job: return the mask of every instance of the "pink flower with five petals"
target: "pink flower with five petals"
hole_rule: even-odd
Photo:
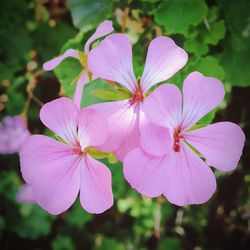
[[[126,35],[120,34],[112,34],[107,37],[95,48],[91,50],[88,56],[88,67],[92,73],[96,76],[107,80],[114,81],[122,85],[130,91],[132,95],[132,99],[119,101],[102,103],[90,106],[107,119],[109,131],[108,140],[100,149],[104,151],[114,151],[117,156],[121,161],[130,150],[138,146],[140,135],[140,128],[148,123],[142,110],[144,103],[145,95],[151,87],[160,82],[167,80],[185,65],[188,57],[185,51],[176,45],[172,39],[163,36],[153,39],[149,46],[145,66],[141,79],[138,84],[133,71],[132,58],[132,50],[130,42]]]
[[[145,115],[154,125],[148,124],[142,131],[142,136],[140,142],[140,148],[136,148],[127,155],[124,161],[124,173],[125,177],[132,187],[144,195],[150,197],[155,197],[163,194],[171,203],[182,206],[188,204],[200,204],[206,202],[212,195],[216,188],[216,181],[213,173],[207,164],[223,171],[230,171],[235,169],[242,153],[245,137],[243,132],[239,126],[230,122],[220,122],[197,129],[191,129],[201,118],[217,106],[222,100],[224,96],[224,89],[222,83],[217,79],[210,77],[206,77],[196,71],[187,76],[183,85],[183,95],[175,85],[169,84],[164,84],[154,91],[147,99],[144,104]],[[206,163],[197,155],[200,154],[205,158]],[[155,125],[158,125],[157,130]]]
[[[34,200],[43,208],[52,214],[60,214],[69,208],[75,200],[80,192],[80,201],[83,208],[90,213],[102,213],[113,205],[113,199],[111,183],[111,174],[108,168],[103,164],[92,158],[89,154],[90,147],[100,145],[105,141],[107,136],[106,129],[107,125],[105,119],[99,116],[96,111],[88,109],[79,110],[76,104],[68,98],[62,97],[44,105],[41,110],[40,117],[43,123],[61,138],[59,142],[49,137],[41,135],[32,135],[23,143],[20,152],[21,171],[24,179],[31,189]]]

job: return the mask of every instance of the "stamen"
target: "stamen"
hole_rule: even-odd
[[[71,151],[71,153],[76,155],[83,156],[83,158],[86,154],[86,152],[83,152],[81,148],[79,147],[75,148],[74,147]]]
[[[134,94],[133,98],[130,100],[130,104],[132,105],[136,103],[141,102],[144,100],[144,96],[140,88],[137,88],[137,89]]]
[[[173,146],[173,150],[176,152],[180,152],[181,147],[180,140],[180,139],[184,137],[181,135],[181,131],[180,128],[176,128],[178,129],[175,129],[173,137],[174,141]]]

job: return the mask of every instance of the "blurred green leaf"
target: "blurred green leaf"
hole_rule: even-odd
[[[100,245],[95,247],[94,249],[97,250],[112,250],[110,249],[119,250],[125,250],[125,247],[121,243],[114,239],[104,238],[103,238]]]
[[[54,57],[58,56],[62,47],[65,43],[68,40],[76,35],[76,30],[67,24],[65,23],[58,23],[55,27],[51,27],[47,24],[43,23],[34,31],[33,37],[34,41],[34,46],[39,55],[40,59],[40,61],[44,63],[45,61],[49,60]]]
[[[39,237],[45,236],[49,234],[51,229],[51,224],[54,218],[54,217],[50,215],[45,211],[36,205],[24,204],[23,203],[20,207],[20,211],[23,218],[12,225],[12,230],[16,232],[20,237],[32,239],[36,239]]]
[[[225,35],[225,25],[223,20],[209,24],[209,29],[204,30],[202,34],[202,40],[207,44],[216,45],[220,39],[221,40]]]
[[[179,240],[173,237],[166,237],[162,239],[161,238],[158,248],[158,250],[179,250],[183,249]]]
[[[68,3],[71,13],[74,25],[82,31],[86,32],[94,28],[100,23],[106,19],[110,18],[112,14],[113,4],[113,0],[91,1],[73,0],[69,0]]]
[[[93,218],[93,215],[86,212],[81,206],[79,200],[77,200],[72,207],[69,212],[66,213],[65,218],[66,222],[73,226],[77,226],[79,227],[83,226],[89,221]]]
[[[198,56],[204,55],[207,54],[208,50],[208,45],[205,43],[200,41],[195,38],[194,39],[188,40],[187,39],[184,43],[184,49],[188,52],[196,54]]]
[[[8,113],[8,114],[12,116],[20,114],[23,111],[24,107],[26,101],[25,96],[23,93],[25,89],[25,81],[28,81],[24,78],[26,77],[21,76],[21,77],[16,78],[13,80],[8,88],[6,93],[8,97],[8,100],[6,104],[5,105],[6,110]]]
[[[0,194],[10,200],[15,200],[17,191],[21,183],[20,179],[16,172],[12,171],[4,171],[0,172]]]
[[[69,236],[61,235],[57,235],[57,237],[53,240],[52,245],[52,249],[55,250],[74,250],[75,248],[72,240]]]
[[[164,26],[167,34],[174,34],[178,33],[182,34],[187,35],[188,28],[192,25],[196,25],[200,23],[206,14],[208,9],[204,0],[188,0],[190,1],[182,0],[177,1],[173,0],[167,0],[162,2],[159,6],[154,12],[155,19],[158,24]]]
[[[225,75],[224,69],[223,68],[220,64],[218,60],[214,57],[210,56],[206,56],[208,57],[200,58],[193,63],[192,62],[188,68],[188,72],[197,71],[201,72],[202,73],[206,76],[214,77],[219,79],[222,80],[224,79]]]
[[[62,85],[62,87],[68,97],[72,98],[74,93],[77,81],[79,79],[82,69],[82,67],[79,61],[73,58],[68,58],[62,62],[55,70],[55,72],[59,80]]]
[[[226,71],[225,79],[233,85],[240,86],[250,86],[250,59],[249,61],[250,53],[250,17],[249,13],[250,5],[250,1],[238,0],[240,1],[227,0],[217,0],[220,6],[223,10],[226,18],[226,24],[230,32],[230,36],[225,44],[225,48],[222,54],[221,59],[221,63]]]

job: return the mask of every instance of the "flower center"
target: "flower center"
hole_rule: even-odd
[[[83,157],[86,156],[86,152],[85,152],[79,147],[71,149],[71,153],[75,155],[78,155]]]
[[[130,100],[130,104],[132,105],[136,103],[141,102],[144,100],[144,96],[139,86],[135,92],[132,99]]]
[[[180,145],[181,147],[180,140],[184,137],[181,135],[181,131],[180,128],[178,128],[174,130],[174,134],[173,137],[174,141],[173,146],[173,150],[176,152],[180,152]]]

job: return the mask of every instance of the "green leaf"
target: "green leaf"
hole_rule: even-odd
[[[158,247],[158,250],[179,250],[183,249],[180,242],[177,238],[171,237],[168,237],[161,239],[160,243]]]
[[[186,40],[184,43],[184,49],[188,52],[196,54],[198,56],[204,55],[207,54],[208,50],[208,47],[206,43],[195,40],[197,39],[194,39],[190,40]]]
[[[110,249],[117,250],[125,250],[125,248],[123,244],[116,240],[115,239],[103,238],[100,245],[95,247],[94,249],[97,250],[112,250]]]
[[[222,21],[215,22],[210,24],[209,29],[204,30],[202,34],[202,40],[207,44],[216,45],[225,35],[225,26],[224,21],[220,20]]]
[[[224,68],[226,73],[225,77],[228,82],[232,85],[237,86],[250,86],[250,59],[249,61],[250,55],[250,48],[246,51],[238,51],[233,47],[231,42],[222,54],[221,59],[221,64],[222,64]]]
[[[250,22],[249,17],[250,1],[242,0],[236,0],[238,1],[232,0],[217,0],[217,1],[219,5],[223,10],[226,18],[227,27],[232,33],[236,33],[237,35],[241,36],[244,31],[245,30],[246,30],[249,25]]]
[[[96,79],[96,80],[89,82],[84,88],[83,96],[81,104],[82,107],[86,107],[90,105],[103,102],[104,101],[91,94],[96,89],[102,89],[106,91],[113,91],[113,88],[105,81],[101,79]]]
[[[117,100],[117,95],[116,91],[112,90],[114,91],[109,91],[101,89],[95,89],[91,91],[91,95],[92,95],[102,100],[112,101],[113,100]]]
[[[113,1],[111,0],[93,1],[73,0],[69,0],[68,3],[69,9],[70,9],[74,25],[82,31],[86,32],[94,28],[100,23],[106,19],[110,18],[112,14],[113,5]]]
[[[214,120],[216,113],[217,109],[215,109],[213,110],[206,115],[200,120],[199,121],[198,123],[201,125],[205,124],[209,124]],[[198,126],[197,124],[196,126]]]
[[[61,235],[57,235],[57,237],[53,240],[52,245],[52,249],[55,250],[73,250],[75,249],[74,244],[72,240],[69,236]]]
[[[187,35],[188,28],[192,25],[196,25],[200,23],[206,14],[208,9],[204,0],[181,0],[177,1],[173,0],[166,0],[160,4],[158,8],[154,11],[155,21],[160,25],[164,26],[167,34],[173,34],[178,33],[182,34]]]
[[[83,209],[80,204],[79,200],[77,200],[72,207],[69,212],[66,213],[65,218],[66,222],[73,226],[77,226],[79,227],[83,226],[89,221],[93,218],[93,215],[86,212]]]
[[[130,98],[129,92],[127,92],[122,89],[105,90],[103,89],[95,89],[91,92],[91,96],[92,95],[102,100],[110,101],[121,100],[127,99]]]
[[[249,17],[250,1],[238,0],[240,1],[226,0],[217,0],[220,6],[223,10],[226,18],[226,25],[230,31],[228,40],[223,47],[225,47],[220,59],[220,61],[224,68],[226,73],[225,78],[231,85],[242,86],[250,86],[250,59],[250,46],[249,48],[250,40],[250,21]]]
[[[76,30],[72,27],[65,23],[58,23],[55,27],[51,27],[47,24],[43,24],[39,25],[37,29],[34,32],[33,36],[34,42],[34,46],[39,54],[39,59],[40,57],[41,62],[45,62],[53,57],[58,56],[62,47],[68,39],[73,38],[76,34]]]
[[[11,84],[9,88],[8,86],[7,92],[8,100],[5,106],[6,110],[8,113],[8,114],[13,116],[16,115],[20,114],[23,111],[25,103],[26,102],[24,94],[23,95],[24,89],[25,78],[20,76],[21,77],[16,78]]]
[[[79,78],[83,68],[82,67],[79,61],[73,58],[68,58],[62,62],[55,70],[55,73],[59,80],[62,85],[62,87],[68,97],[72,98],[74,93],[77,81]]]
[[[223,80],[225,76],[225,73],[223,67],[222,67],[217,59],[211,56],[208,56],[204,58],[200,58],[188,67],[188,72],[197,71],[201,72],[202,73],[207,76],[218,78],[218,79]]]
[[[45,211],[36,205],[33,205],[23,204],[21,205],[20,206],[20,211],[23,218],[19,221],[16,221],[12,226],[12,230],[16,232],[20,237],[32,239],[37,239],[38,237],[45,236],[49,234],[51,229],[51,224],[54,218]]]

